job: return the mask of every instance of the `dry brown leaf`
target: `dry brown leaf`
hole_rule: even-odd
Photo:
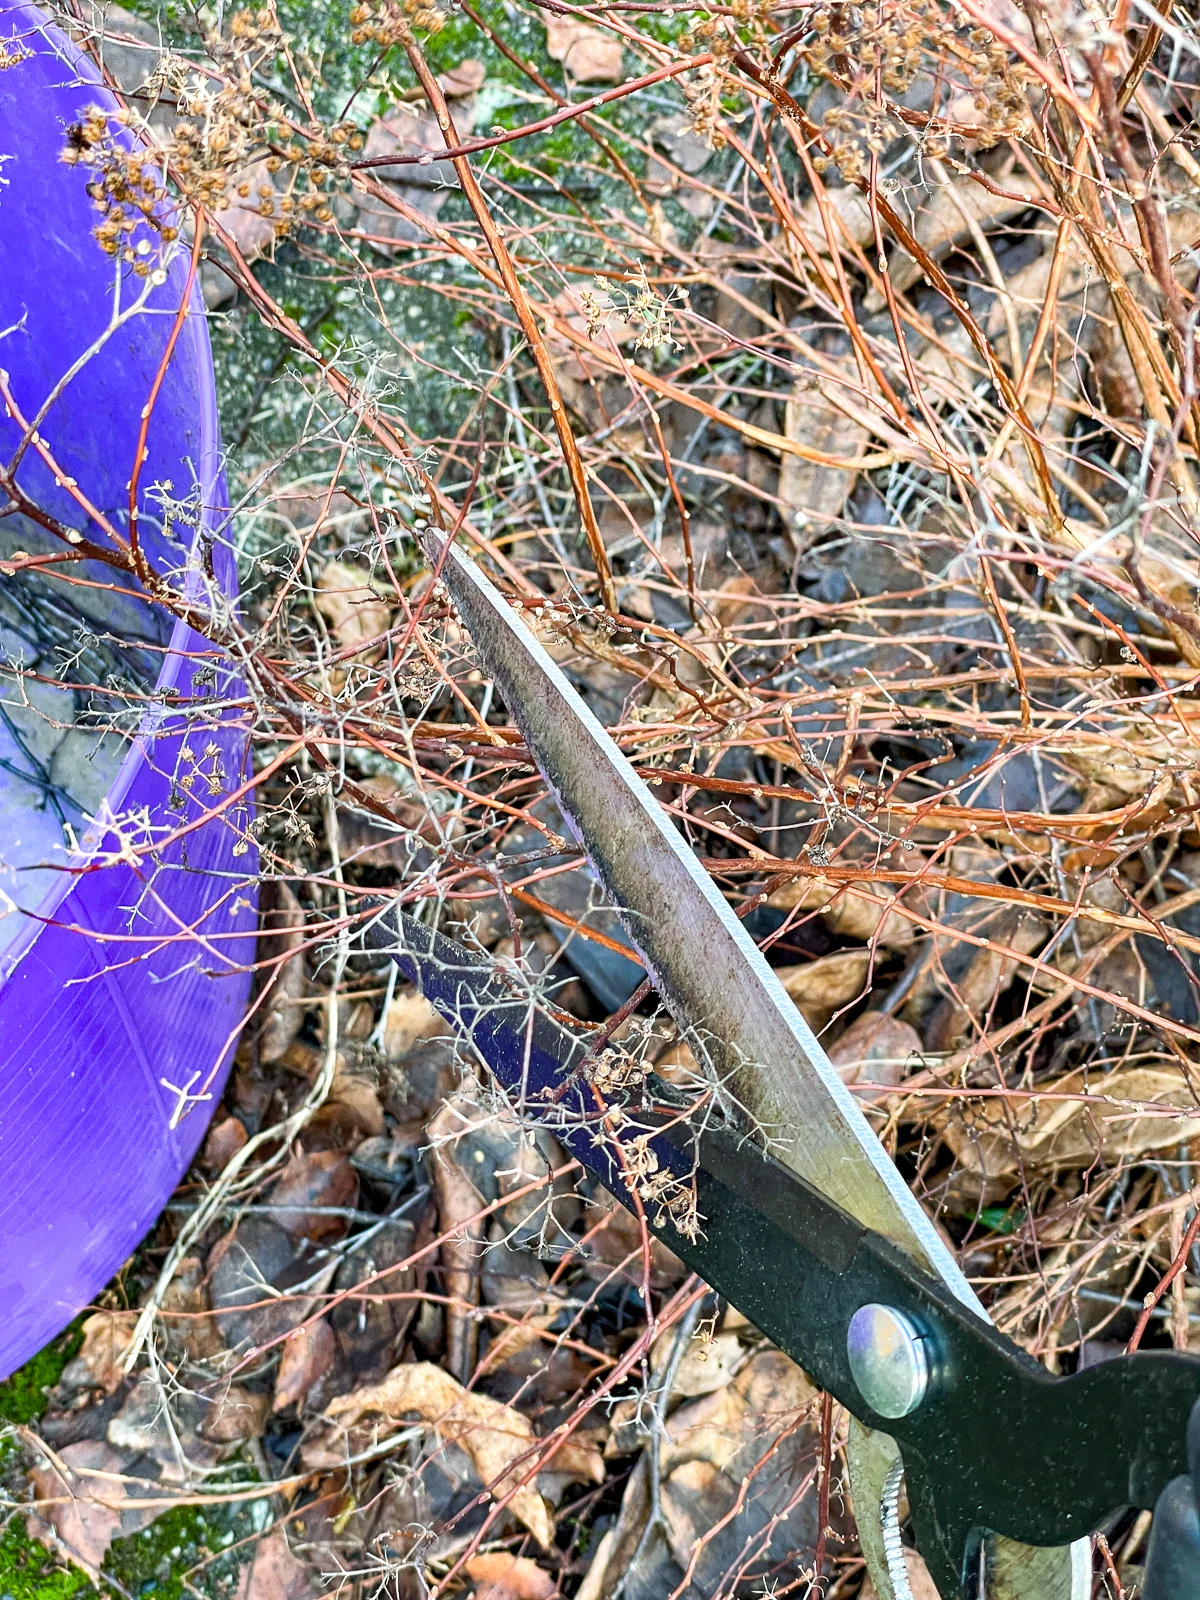
[[[400,104],[392,107],[372,124],[368,131],[364,154],[369,160],[384,157],[423,158],[419,166],[402,169],[406,182],[422,186],[456,182],[452,162],[434,159],[447,149],[436,118],[429,110],[416,105]],[[355,203],[367,210],[373,209],[370,196],[360,194]],[[455,120],[460,132],[470,131]]]
[[[576,19],[559,17],[543,11],[542,16],[547,36],[547,52],[552,59],[561,62],[569,76],[578,83],[620,80],[623,70],[623,46],[618,39]]]
[[[383,1053],[391,1063],[399,1062],[419,1045],[430,1039],[451,1033],[449,1026],[428,1000],[414,988],[406,992],[397,993],[388,1007],[383,1029]]]
[[[874,885],[869,889],[830,883],[819,876],[796,878],[773,893],[766,903],[773,908],[791,909],[796,907],[819,910],[830,931],[844,937],[876,941],[882,946],[898,948],[912,944],[914,937],[913,924],[899,912],[888,909],[893,892],[885,885]]]
[[[659,1054],[654,1063],[654,1071],[668,1082],[684,1087],[695,1087],[703,1081],[703,1074],[688,1043],[684,1040],[676,1040]]]
[[[985,934],[996,948],[980,947],[972,951],[965,969],[955,975],[952,984],[936,978],[936,966],[931,967],[939,987],[949,988],[924,1027],[927,1045],[934,1052],[948,1052],[961,1048],[974,1033],[979,1022],[988,1016],[997,998],[1007,992],[1022,965],[1008,949],[1019,955],[1032,953],[1044,943],[1049,929],[1045,919],[1019,907],[1004,907],[974,931]],[[943,950],[953,941],[936,940]]]
[[[712,159],[715,148],[708,138],[695,131],[690,116],[680,113],[658,117],[650,128],[651,137],[666,150],[672,161],[682,172],[692,176],[702,170]]]
[[[856,244],[863,247],[873,244],[875,238],[873,217],[868,198],[851,184],[827,190],[825,199],[831,213],[835,239],[840,249],[846,249],[846,235]],[[828,244],[823,223],[821,206],[815,196],[810,196],[800,208],[799,221],[819,254],[828,257]]]
[[[230,234],[241,253],[249,263],[271,253],[279,224],[284,219],[279,209],[277,194],[265,159],[254,163],[235,176],[226,188],[227,208],[221,214],[221,225]]]
[[[276,1379],[272,1410],[278,1412],[290,1406],[300,1406],[311,1387],[331,1369],[336,1355],[336,1338],[328,1322],[322,1318],[294,1330],[283,1343],[279,1368]]]
[[[681,1463],[670,1475],[662,1490],[663,1515],[667,1542],[677,1564],[685,1570],[713,1521],[715,1511],[718,1517],[732,1512],[736,1490],[730,1477],[717,1466],[707,1460],[693,1459]]]
[[[1182,562],[1185,570],[1178,570],[1181,563],[1164,561],[1142,554],[1136,566],[1140,577],[1150,591],[1186,615],[1195,615],[1197,601],[1200,597],[1200,576],[1195,561]],[[1168,618],[1167,627],[1181,655],[1193,667],[1200,665],[1200,642],[1184,627]]]
[[[643,1593],[670,1592],[679,1574],[665,1559],[668,1552],[685,1571],[695,1555],[694,1587],[700,1594],[718,1591],[730,1564],[764,1533],[767,1543],[758,1554],[780,1561],[810,1559],[818,1538],[818,1497],[814,1487],[797,1498],[797,1484],[812,1484],[817,1448],[815,1404],[818,1395],[799,1368],[779,1351],[767,1350],[751,1358],[726,1388],[686,1403],[667,1419],[659,1454],[660,1499],[666,1534],[661,1557],[643,1547],[650,1507],[646,1459],[640,1460],[628,1481],[618,1521],[607,1544],[603,1542],[581,1590],[591,1600],[611,1600],[637,1551]],[[843,1518],[833,1514],[836,1533]]]
[[[727,1388],[684,1405],[669,1419],[660,1456],[663,1507],[668,1543],[677,1563],[686,1568],[700,1539],[724,1516],[735,1517],[740,1488],[754,1481],[747,1499],[752,1503],[755,1493],[765,1493],[775,1509],[792,1506],[787,1528],[777,1535],[783,1548],[816,1544],[816,1491],[794,1504],[794,1485],[801,1478],[802,1466],[816,1455],[813,1420],[816,1392],[798,1366],[780,1352],[771,1350],[753,1357]],[[772,1435],[781,1438],[774,1469],[783,1480],[774,1491],[767,1485],[773,1470],[756,1471]],[[711,1548],[696,1569],[699,1583],[706,1589],[704,1560],[710,1561],[713,1578],[726,1566],[728,1554]],[[733,1526],[728,1535],[733,1550],[746,1538]]]
[[[744,1359],[746,1353],[733,1332],[723,1332],[714,1336],[698,1335],[691,1340],[678,1366],[672,1388],[672,1395],[682,1398],[693,1398],[714,1392],[731,1382]],[[652,1370],[656,1373],[665,1372],[676,1338],[676,1331],[668,1328],[655,1343],[652,1353]]]
[[[1011,174],[1003,183],[1004,194],[998,194],[965,176],[936,184],[922,197],[915,213],[903,217],[917,242],[934,261],[940,260],[958,245],[972,239],[972,222],[986,233],[1026,210],[1039,190],[1033,179],[1019,172]],[[889,265],[889,277],[895,290],[903,291],[919,280],[924,270],[919,263],[897,246]],[[865,301],[868,311],[879,311],[886,303],[882,294],[872,288]]]
[[[926,190],[912,189],[919,202],[915,213],[910,203],[892,202],[920,245],[937,261],[957,245],[971,239],[970,218],[986,233],[1027,208],[1036,188],[1032,180],[1019,173],[1009,175],[1003,186],[1015,199],[996,194],[968,178]],[[824,198],[837,248],[853,260],[855,245],[874,256],[875,222],[869,200],[853,184],[827,190]],[[884,231],[891,250],[889,278],[897,292],[910,288],[922,275],[923,268]],[[829,248],[820,202],[811,195],[799,209],[799,220],[819,256],[828,260]],[[879,311],[886,303],[882,294],[871,285],[864,301],[869,311]],[[1085,253],[1077,244],[1072,244],[1071,259],[1086,273]],[[1061,292],[1065,297],[1077,287],[1077,274],[1065,275]],[[964,336],[963,354],[974,351]],[[809,433],[790,435],[810,441]],[[1047,267],[1040,265],[1044,280]]]
[[[266,1536],[256,1548],[249,1564],[241,1570],[234,1600],[317,1600],[317,1594],[309,1569],[294,1556],[288,1546],[284,1532],[278,1528]]]
[[[985,1011],[997,996],[1006,992],[1022,964],[1005,952],[1011,950],[1016,955],[1032,954],[1045,942],[1050,928],[1046,920],[1035,913],[1017,908],[1007,908],[1008,914],[987,925],[988,937],[1003,948],[997,949],[979,949],[972,957],[966,972],[955,984],[955,1002],[977,1013]]]
[[[127,1394],[119,1411],[109,1419],[106,1431],[107,1443],[130,1459],[145,1455],[157,1463],[159,1482],[177,1484],[192,1481],[196,1472],[213,1468],[220,1456],[218,1446],[197,1436],[196,1427],[204,1420],[207,1407],[203,1398],[183,1390],[171,1398],[160,1382],[144,1374]]]
[[[430,1166],[437,1194],[442,1233],[447,1236],[441,1249],[447,1292],[454,1300],[447,1314],[447,1368],[466,1382],[476,1362],[478,1323],[462,1309],[478,1301],[480,1260],[488,1223],[483,1213],[487,1205],[509,1195],[496,1218],[511,1243],[574,1247],[568,1231],[580,1211],[569,1177],[551,1178],[551,1173],[566,1164],[562,1149],[547,1131],[522,1129],[511,1112],[483,1107],[466,1092],[447,1100],[429,1124]],[[539,1181],[541,1186],[518,1198],[521,1188]]]
[[[163,1296],[162,1307],[166,1317],[171,1347],[192,1361],[203,1361],[219,1354],[223,1346],[215,1318],[211,1314],[204,1261],[198,1256],[187,1256],[180,1261],[174,1276]]]
[[[860,998],[866,984],[871,961],[870,950],[856,949],[836,952],[806,964],[776,969],[776,975],[814,1032],[819,1033],[826,1027],[836,1011]]]
[[[575,1600],[601,1600],[607,1591],[608,1567],[616,1545],[617,1528],[611,1526],[603,1535],[595,1549],[591,1563],[580,1587],[576,1592]]]
[[[248,1140],[249,1136],[243,1123],[236,1116],[229,1116],[214,1122],[205,1141],[200,1159],[202,1166],[210,1173],[220,1173],[236,1153]]]
[[[405,874],[411,869],[415,854],[431,836],[430,816],[423,804],[419,803],[390,775],[377,775],[361,779],[357,785],[362,795],[382,804],[376,810],[356,796],[345,799],[338,807],[338,828],[339,846],[344,863],[361,863],[376,867],[393,866]],[[367,1007],[370,1018],[368,1034],[374,1025],[373,1008]]]
[[[214,1319],[224,1344],[231,1349],[265,1343],[288,1333],[308,1316],[313,1306],[309,1293],[295,1293],[291,1287],[301,1280],[319,1292],[337,1269],[336,1257],[315,1272],[305,1244],[264,1215],[244,1215],[210,1250],[207,1262],[210,1303],[216,1315]]]
[[[454,67],[439,75],[438,82],[449,99],[462,98],[475,93],[483,86],[487,76],[486,65],[480,59],[468,57]]]
[[[519,1323],[501,1329],[495,1333],[476,1370],[476,1382],[486,1375],[488,1392],[509,1404],[515,1400],[530,1410],[563,1403],[578,1395],[595,1372],[598,1355],[589,1360],[582,1352],[558,1341],[546,1332],[559,1313],[540,1314],[526,1312]]]
[[[714,1337],[694,1336],[679,1363],[671,1391],[672,1397],[689,1400],[725,1389],[745,1360],[746,1352],[734,1332],[724,1331]],[[631,1453],[638,1448],[646,1437],[645,1404],[638,1396],[621,1399],[612,1409],[608,1441],[605,1446],[605,1455],[610,1458]],[[677,1330],[669,1327],[656,1340],[651,1353],[651,1390],[659,1389],[673,1352]]]
[[[1042,1088],[1037,1100],[990,1098],[955,1108],[945,1116],[944,1137],[961,1165],[972,1173],[990,1179],[1016,1177],[1021,1170],[1051,1171],[1068,1167],[1087,1168],[1098,1159],[1111,1164],[1185,1142],[1200,1134],[1200,1105],[1196,1091],[1177,1068],[1128,1067],[1104,1075],[1082,1069]]]
[[[687,1460],[702,1459],[723,1470],[736,1467],[747,1446],[747,1431],[758,1437],[788,1427],[812,1405],[818,1393],[798,1366],[780,1351],[769,1350],[753,1357],[727,1388],[691,1402],[668,1419],[663,1450],[663,1468],[668,1473]]]
[[[389,245],[413,243],[427,236],[419,219],[435,220],[446,198],[458,182],[452,161],[444,159],[446,143],[436,118],[430,110],[414,104],[401,103],[392,107],[369,127],[363,157],[375,160],[400,157],[407,164],[390,170],[386,166],[377,170],[378,188],[355,190],[352,201],[360,211],[363,225],[387,249]],[[469,134],[474,124],[474,97],[458,97],[452,110],[459,135]]]
[[[61,1381],[69,1388],[96,1387],[112,1395],[124,1379],[123,1358],[132,1338],[139,1313],[135,1311],[101,1311],[87,1318],[82,1326],[83,1341],[79,1352],[64,1368]]]
[[[501,1327],[491,1338],[487,1348],[476,1369],[476,1378],[492,1377],[513,1363],[528,1362],[531,1352],[545,1352],[552,1348],[552,1342],[544,1339],[544,1332],[558,1316],[558,1311],[536,1312],[525,1311],[519,1322]],[[494,1389],[495,1383],[489,1383],[489,1388]]]
[[[106,1503],[92,1499],[90,1481],[78,1479],[71,1472],[65,1476],[48,1462],[30,1473],[31,1489],[41,1511],[26,1513],[27,1532],[52,1550],[63,1553],[97,1583],[101,1563],[113,1539],[121,1532],[121,1515],[116,1506],[125,1497],[123,1484],[105,1485]],[[81,1465],[115,1473],[122,1471],[125,1459],[105,1444],[86,1441],[65,1447],[60,1457],[65,1466]]]
[[[478,1301],[480,1287],[479,1266],[487,1234],[486,1203],[463,1160],[458,1159],[454,1143],[478,1108],[457,1098],[445,1103],[428,1125],[430,1171],[437,1200],[443,1242],[440,1251],[445,1291],[450,1298],[446,1313],[446,1363],[451,1371],[466,1380],[476,1365],[479,1324],[468,1312]]]
[[[339,646],[344,649],[355,650],[387,631],[390,625],[390,608],[360,569],[337,560],[326,563],[317,580],[315,606],[332,630]],[[379,647],[368,653],[373,657]]]
[[[258,1043],[258,1056],[261,1064],[268,1065],[281,1060],[301,1029],[304,1019],[303,1003],[308,987],[303,949],[305,918],[303,909],[289,886],[280,880],[272,886],[273,905],[265,908],[259,959],[278,961],[281,953],[290,952],[275,969],[263,1008],[263,1018]]]
[[[870,1010],[861,1014],[829,1049],[829,1059],[845,1083],[853,1085],[860,1082],[890,1086],[899,1085],[921,1059],[922,1041],[914,1027],[898,1018],[883,1012]],[[880,1097],[871,1093],[854,1096],[860,1102]]]
[[[666,196],[682,190],[681,202],[693,215],[710,214],[715,202],[708,191],[688,181],[688,175],[698,173],[713,158],[713,149],[706,138],[694,132],[689,116],[681,115],[659,117],[651,127],[651,138],[668,153],[670,164],[656,154],[651,155],[643,183],[647,192],[653,195]]]
[[[842,514],[857,476],[857,470],[808,461],[789,453],[781,458],[777,492],[786,509],[785,524],[796,548],[806,550],[816,536]],[[860,458],[871,442],[867,428],[840,409],[836,402],[843,395],[842,387],[825,377],[815,380],[805,374],[795,380],[786,401],[784,435],[820,452],[851,462]],[[853,361],[847,358],[838,364],[844,366],[849,382],[856,382],[858,377]]]
[[[356,1124],[358,1132],[355,1137],[379,1137],[385,1130],[384,1112],[376,1083],[363,1072],[350,1070],[339,1053],[327,1104],[345,1113],[345,1120]]]
[[[1060,755],[1063,763],[1095,786],[1091,803],[1094,810],[1109,804],[1120,806],[1130,798],[1147,795],[1163,772],[1165,764],[1173,760],[1176,753],[1168,741],[1156,735],[1154,729],[1143,725],[1120,726],[1114,719],[1111,725],[1111,737],[1103,741],[1091,741],[1061,750]]]
[[[325,1414],[344,1434],[374,1415],[395,1420],[413,1412],[435,1428],[441,1439],[464,1449],[491,1495],[502,1498],[512,1490],[508,1508],[546,1549],[554,1539],[554,1518],[548,1503],[534,1487],[519,1481],[533,1469],[539,1442],[529,1421],[517,1411],[485,1395],[467,1391],[450,1374],[428,1362],[397,1366],[381,1382],[332,1401]],[[554,1453],[551,1467],[554,1473],[595,1482],[604,1481],[604,1464],[595,1445],[572,1438]]]
[[[598,1184],[586,1208],[584,1220],[588,1254],[584,1264],[590,1276],[598,1276],[610,1284],[617,1276],[640,1285],[643,1274],[643,1233],[636,1218],[605,1189]],[[649,1236],[650,1286],[660,1289],[675,1285],[686,1275],[686,1266],[669,1248],[654,1236]]]
[[[529,1558],[512,1556],[504,1551],[473,1556],[465,1563],[467,1574],[477,1586],[474,1600],[553,1600],[560,1592],[552,1576]]]
[[[1078,339],[1091,349],[1106,325],[1107,291],[1095,279],[1095,270],[1085,249],[1074,237],[1067,242],[1052,327],[1033,379],[1027,406],[1038,419],[1038,433],[1044,438],[1061,437],[1079,389],[1080,363],[1062,360],[1058,353],[1064,339],[1074,344]],[[1015,319],[1024,358],[1045,305],[1054,257],[1055,229],[1047,226],[1033,231],[1041,236],[1042,254],[1004,276],[1004,295],[995,294],[985,320],[985,331],[1002,363],[1011,364],[1009,327]],[[916,357],[921,374],[959,392],[964,381],[970,386],[983,371],[982,362],[965,328],[958,324],[940,330],[937,342],[931,340]],[[1008,457],[1023,476],[1028,470],[1028,460],[1018,434],[1010,443]]]
[[[357,1203],[359,1179],[344,1149],[313,1149],[298,1151],[289,1161],[266,1194],[266,1202],[273,1209],[276,1225],[295,1238],[323,1239],[345,1231],[348,1219],[322,1214],[330,1208],[353,1209]]]
[[[263,1430],[268,1412],[268,1398],[266,1394],[251,1391],[241,1384],[231,1383],[222,1388],[218,1394],[210,1403],[199,1430],[202,1437],[214,1443],[223,1444],[236,1443],[257,1437]]]
[[[47,1458],[30,1472],[29,1479],[36,1503],[26,1514],[27,1533],[55,1552],[66,1556],[99,1585],[99,1569],[113,1539],[147,1526],[158,1512],[123,1507],[128,1495],[126,1485],[114,1478],[83,1477],[79,1469],[118,1475],[127,1471],[128,1458],[104,1442],[86,1440],[65,1446],[58,1454],[66,1475]]]
[[[292,1237],[321,1241],[342,1237],[348,1231],[349,1221],[346,1217],[326,1214],[323,1210],[308,1211],[307,1207],[353,1209],[357,1203],[360,1178],[343,1150],[323,1150],[303,1153],[291,1159],[271,1190],[269,1198],[277,1225]]]

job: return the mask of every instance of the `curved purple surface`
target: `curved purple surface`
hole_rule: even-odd
[[[241,782],[247,763],[247,716],[237,703],[243,684],[204,638],[131,597],[81,590],[78,601],[94,634],[120,637],[124,674],[149,695],[104,804],[91,815],[48,787],[29,801],[28,742],[13,744],[12,720],[0,721],[0,887],[21,908],[0,919],[0,1376],[24,1362],[82,1308],[138,1245],[195,1152],[228,1070],[249,989],[256,911],[256,854],[244,831],[252,817],[244,800],[179,836]],[[0,2],[0,41],[21,40],[29,54],[0,73],[0,242],[0,360],[22,414],[32,417],[76,364],[88,357],[57,394],[38,430],[58,466],[119,529],[127,526],[128,483],[140,421],[187,283],[188,257],[179,251],[141,309],[110,331],[114,309],[134,308],[146,284],[103,253],[92,234],[99,217],[86,191],[87,169],[60,164],[66,129],[87,105],[115,106],[90,65],[33,7]],[[196,291],[152,415],[140,487],[139,524],[149,560],[200,593],[208,581],[235,594],[210,351],[202,303]],[[98,540],[104,537],[32,449],[22,459],[17,481],[40,507]],[[0,518],[5,549],[51,547],[33,522]],[[21,432],[0,404],[0,461],[10,462]],[[177,1117],[182,1089],[207,1095]],[[176,511],[164,518],[161,487],[169,481]],[[142,853],[114,860],[123,838]],[[72,855],[64,819],[82,839]]]

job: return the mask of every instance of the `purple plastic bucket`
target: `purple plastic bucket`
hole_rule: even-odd
[[[139,1244],[194,1154],[223,1085],[248,997],[258,896],[248,798],[229,798],[246,780],[248,746],[242,682],[207,640],[137,596],[59,583],[26,570],[0,579],[0,767],[0,888],[13,909],[0,919],[0,1376],[20,1365],[83,1308]],[[15,481],[40,509],[102,544],[106,536],[72,496],[69,479],[123,536],[127,532],[129,484],[139,429],[188,280],[188,252],[178,249],[142,306],[112,331],[113,311],[134,308],[147,283],[99,248],[87,167],[61,164],[68,128],[88,106],[116,109],[91,64],[32,7],[0,4],[0,42],[21,59],[0,72],[0,363],[21,416],[33,418],[61,383],[37,430],[54,463],[26,448]],[[138,499],[141,542],[152,567],[196,596],[236,593],[209,342],[202,301],[195,290],[151,416]],[[0,555],[65,548],[29,517],[0,517]],[[10,464],[23,431],[0,403],[0,461]],[[91,713],[122,708],[124,728],[101,735]],[[113,570],[95,562],[83,574],[112,584]],[[161,242],[144,227],[153,254]]]

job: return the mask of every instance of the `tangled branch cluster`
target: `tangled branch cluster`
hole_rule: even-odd
[[[755,938],[1002,1326],[1054,1370],[1069,1371],[1131,1338],[1145,1299],[1186,1254],[1139,1336],[1161,1347],[1196,1347],[1200,1284],[1184,1243],[1200,1185],[1199,438],[1195,374],[1199,52],[1189,11],[1152,25],[1122,10],[1089,42],[1084,11],[972,7],[972,21],[923,0],[871,8],[714,8],[674,33],[654,14],[578,6],[515,25],[502,9],[355,8],[353,69],[316,86],[293,72],[273,25],[205,55],[204,105],[172,79],[184,128],[150,191],[98,119],[78,135],[105,204],[136,220],[169,199],[290,222],[271,265],[244,267],[209,240],[204,263],[241,288],[212,321],[225,394],[243,611],[219,636],[245,678],[269,916],[256,958],[257,996],[199,1189],[187,1190],[129,1278],[182,1389],[238,1374],[284,1418],[330,1512],[305,1521],[304,1559],[398,1594],[416,1569],[451,1593],[492,1540],[569,1592],[614,1600],[633,1565],[652,1594],[720,1597],[813,1572],[849,1598],[863,1579],[849,1519],[817,1523],[814,1452],[839,1448],[836,1421],[821,1436],[753,1333],[666,1260],[500,1103],[386,965],[353,942],[384,894],[487,955],[539,1008],[584,1030],[611,1023],[636,981],[630,948],[416,538],[431,523],[463,542],[570,675]],[[238,1346],[233,1298],[217,1303],[239,1207],[272,1206],[289,1160],[339,1171],[340,1233],[311,1238],[270,1291],[336,1353],[305,1389],[265,1334]],[[535,1454],[565,1421],[615,1406],[567,1499],[510,1502],[512,1454],[491,1467],[432,1442],[445,1393],[408,1405],[425,1366],[524,1420],[503,1424]],[[726,1092],[663,1010],[593,1063],[591,1087],[632,1118],[650,1076],[702,1097]],[[770,1403],[806,1441],[782,1490],[755,1501],[772,1453],[686,1461],[671,1419],[704,1401],[734,1436],[770,1366]],[[721,1379],[669,1397],[702,1308]],[[191,1250],[198,1265],[186,1315],[226,1330],[206,1354],[185,1346],[170,1313]],[[1114,1570],[1136,1582],[1146,1528],[1131,1519],[1111,1532]],[[411,1201],[421,1227],[381,1266],[390,1208]],[[690,1219],[648,1163],[638,1198]],[[544,1198],[535,1220],[513,1196],[526,1180]],[[197,749],[196,792],[221,785]],[[221,1175],[248,1139],[259,1161]],[[445,156],[451,123],[468,156]]]

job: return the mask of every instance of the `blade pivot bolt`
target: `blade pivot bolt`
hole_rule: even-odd
[[[861,1307],[850,1321],[847,1336],[847,1352],[852,1375],[865,1401],[877,1415],[891,1420],[908,1416],[923,1402],[929,1383],[930,1369],[926,1343],[917,1325],[904,1313],[887,1305],[872,1303]]]

